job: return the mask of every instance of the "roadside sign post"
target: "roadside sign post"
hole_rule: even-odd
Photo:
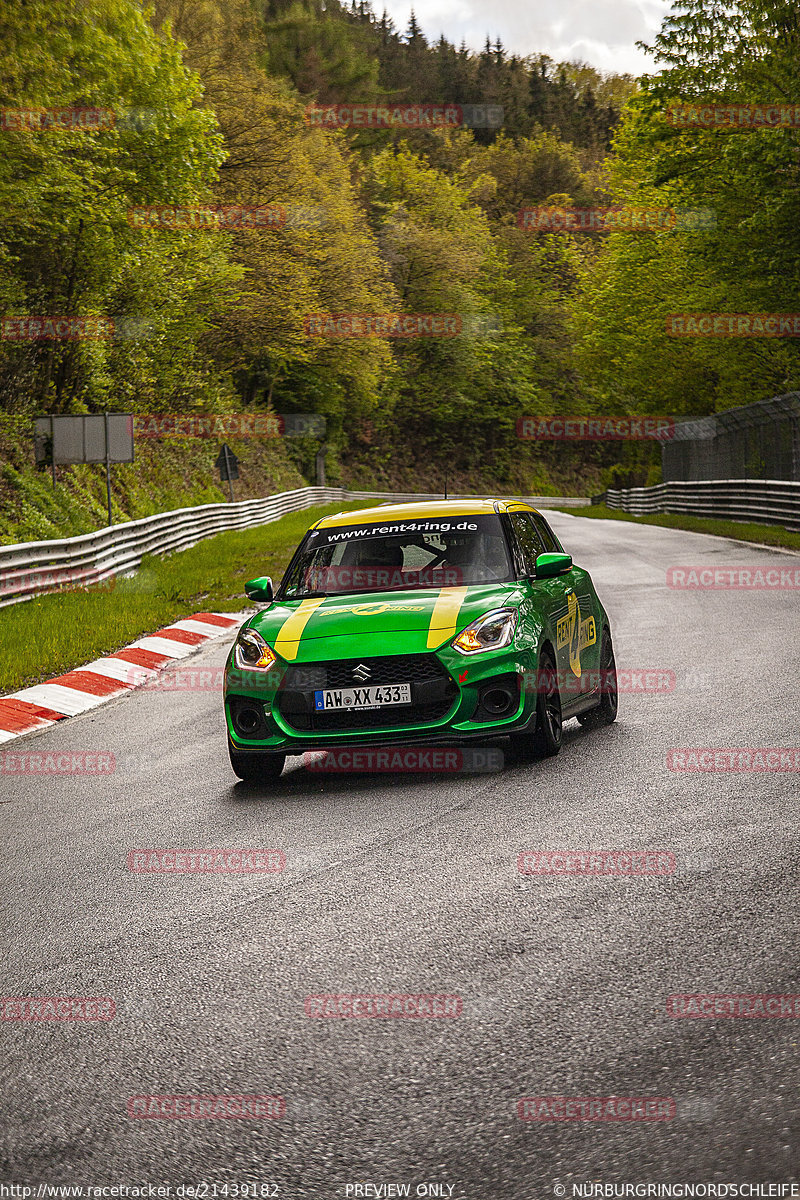
[[[34,441],[35,459],[38,466],[51,466],[54,487],[56,480],[56,464],[105,463],[108,525],[112,525],[111,463],[134,462],[133,416],[129,414],[107,413],[75,416],[51,415],[34,418]]]
[[[108,525],[112,526],[111,474],[110,476],[110,456],[109,417],[108,413],[104,413],[105,460],[106,485],[107,493],[107,509]]]
[[[229,484],[230,498],[230,503],[234,502],[233,480],[239,478],[238,464],[239,460],[236,456],[224,442],[215,463],[216,468],[219,470],[221,482],[227,480]]]
[[[316,485],[322,487],[326,486],[326,478],[325,461],[328,447],[326,442],[322,442],[319,449],[316,454],[315,463]]]
[[[317,486],[326,486],[326,469],[325,460],[328,448],[326,441],[327,422],[324,416],[317,413],[284,413],[277,414],[280,424],[281,436],[285,437],[314,438],[318,440],[319,445],[315,454],[314,469]],[[306,467],[304,462],[301,470],[305,473]]]

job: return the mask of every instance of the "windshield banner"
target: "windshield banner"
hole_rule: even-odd
[[[495,514],[419,519],[404,521],[389,521],[383,524],[372,523],[345,528],[324,528],[309,534],[309,545],[316,549],[321,546],[360,541],[368,538],[406,535],[408,543],[412,544],[427,535],[452,535],[483,532],[498,534],[498,519]]]

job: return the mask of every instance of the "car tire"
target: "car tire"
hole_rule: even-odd
[[[277,781],[284,769],[286,754],[265,754],[250,752],[235,751],[229,744],[229,755],[232,769],[238,778],[248,783],[256,784]]]
[[[616,666],[612,640],[609,629],[605,628],[602,636],[600,658],[601,684],[601,696],[600,703],[592,709],[577,716],[581,725],[589,727],[610,724],[616,719],[618,710],[618,692]]]
[[[527,761],[555,756],[561,750],[563,735],[562,711],[556,664],[551,651],[546,648],[541,652],[537,674],[536,726],[533,735],[528,732],[511,737],[512,747],[517,757]]]

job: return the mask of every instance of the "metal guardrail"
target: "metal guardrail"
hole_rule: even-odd
[[[169,511],[68,539],[40,541],[0,547],[0,608],[55,591],[96,583],[135,571],[146,554],[167,554],[187,548],[216,533],[259,526],[314,505],[365,499],[389,502],[441,500],[441,493],[389,493],[322,487],[307,487],[269,497],[235,503],[219,503]],[[538,507],[578,507],[600,502],[635,515],[670,512],[779,525],[800,531],[800,482],[760,480],[676,481],[647,488],[611,489],[597,497],[519,497]],[[475,498],[465,494],[451,494],[452,499]]]
[[[217,503],[160,513],[134,521],[108,527],[93,533],[60,540],[39,541],[0,547],[0,607],[12,604],[49,592],[94,583],[135,571],[144,555],[169,553],[192,546],[204,538],[220,532],[247,528],[271,522],[289,513],[318,504],[345,499],[345,493],[339,488],[307,487],[265,498],[235,503]]]
[[[32,542],[0,547],[0,608],[55,591],[93,584],[135,571],[146,554],[169,554],[187,548],[216,533],[253,527],[271,522],[287,514],[316,505],[362,499],[373,499],[398,502],[442,499],[441,494],[397,494],[324,487],[305,487],[266,498],[232,503],[218,503],[169,511],[71,538]],[[548,501],[571,506],[590,503],[587,498],[530,497],[529,501],[544,505]]]
[[[800,482],[773,480],[739,479],[735,480],[675,481],[648,487],[624,489],[610,489],[592,501],[636,515],[659,513],[677,513],[739,521],[781,525],[791,530],[800,530]]]

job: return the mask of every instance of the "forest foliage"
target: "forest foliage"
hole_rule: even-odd
[[[478,52],[424,36],[414,16],[404,32],[361,0],[155,0],[151,6],[124,0],[0,0],[0,107],[7,112],[68,109],[113,111],[115,122],[99,131],[21,128],[3,118],[1,169],[0,311],[4,318],[43,315],[111,318],[114,336],[61,341],[0,340],[0,411],[16,419],[44,412],[220,412],[268,408],[326,416],[333,481],[431,483],[441,475],[543,491],[555,480],[593,480],[610,459],[608,448],[532,446],[515,437],[519,416],[558,413],[708,412],[796,387],[797,343],[781,339],[670,339],[665,316],[682,311],[794,311],[798,291],[800,135],[797,128],[730,131],[671,128],[664,113],[675,102],[790,104],[798,98],[798,11],[783,0],[678,0],[652,47],[657,71],[635,84],[629,76],[602,76],[588,65],[512,54],[496,41]],[[711,213],[704,226],[631,232],[533,232],[519,227],[518,211],[531,206],[585,207],[611,204]],[[488,106],[502,110],[502,123],[425,128],[332,128],[309,119],[309,105]],[[462,332],[452,337],[309,337],[309,314],[360,314],[457,313]],[[200,229],[135,224],[132,211],[199,208],[210,205],[281,211],[283,222]]]

